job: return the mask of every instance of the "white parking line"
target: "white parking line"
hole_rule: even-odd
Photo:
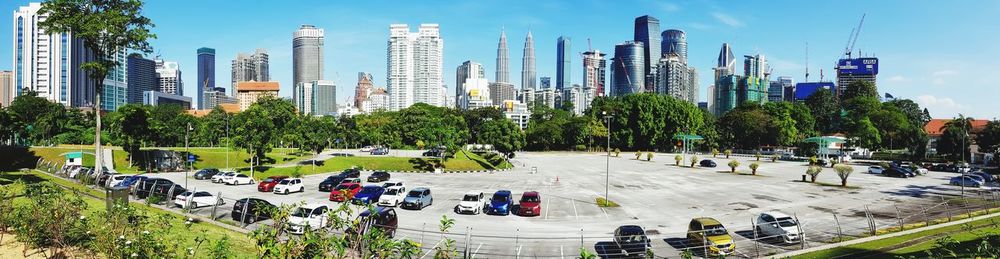
[[[571,199],[572,204],[573,206],[575,219],[578,219],[578,213],[577,208],[575,204],[576,203],[575,199]]]
[[[565,255],[563,251],[563,246],[560,246],[560,258],[565,258]]]
[[[475,258],[476,255],[482,246],[483,244],[484,243],[480,242],[479,246],[476,248],[474,252],[470,255],[470,259],[473,258]]]
[[[419,258],[424,258],[432,252],[434,252],[434,249],[445,239],[441,239],[443,240],[440,240],[433,246],[429,248],[428,252],[427,252],[422,256]]]
[[[519,257],[521,252],[522,248],[523,245],[519,245],[517,251],[516,256]]]
[[[547,219],[549,214],[548,212],[550,207],[549,204],[549,199],[546,199],[545,202],[545,213],[544,219]]]

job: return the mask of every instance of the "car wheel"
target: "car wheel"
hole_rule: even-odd
[[[289,194],[289,193],[288,189],[285,189],[284,192],[285,195]]]
[[[300,191],[298,192],[304,192],[304,187],[300,187]]]
[[[421,203],[423,202],[419,203],[418,203],[416,207],[416,209],[420,210],[420,209],[424,208],[423,204]]]
[[[251,224],[255,223],[256,219],[255,217],[250,217],[248,218],[247,219],[247,224]]]
[[[197,208],[201,206],[196,202],[193,202],[191,205],[192,206],[188,209],[194,208]]]

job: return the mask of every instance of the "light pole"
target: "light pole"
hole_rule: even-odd
[[[966,149],[965,144],[966,138],[969,138],[968,131],[966,127],[966,123],[962,122],[963,133],[962,138],[962,143],[960,147],[961,157],[962,164],[958,166],[960,172],[962,176],[961,185],[961,196],[964,197],[964,187],[966,184],[966,169],[962,168],[966,165],[965,159],[965,155]]]
[[[611,152],[610,147],[610,141],[611,127],[610,120],[611,116],[606,111],[602,111],[602,115],[603,115],[606,121],[608,127],[607,136],[606,149],[607,153],[606,158],[606,183],[605,202],[604,207],[609,203],[609,194],[610,172],[610,156]]]
[[[185,189],[189,188],[188,187],[188,175],[191,168],[192,167],[191,162],[191,155],[189,151],[189,134],[192,129],[191,123],[189,122],[188,121],[185,136],[185,152],[187,156],[185,159],[188,161],[188,165],[185,171]]]
[[[229,120],[230,122],[230,117],[227,113],[226,116],[226,141],[227,139],[226,147],[225,152],[226,150],[226,168],[230,170],[229,158],[229,154],[231,150],[231,142],[229,133],[230,129]]]

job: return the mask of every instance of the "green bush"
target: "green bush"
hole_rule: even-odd
[[[728,162],[728,166],[731,168],[731,172],[734,173],[736,172],[736,168],[741,164],[736,160],[730,160],[732,161]]]
[[[692,155],[690,158],[690,164],[692,168],[696,166],[699,158],[695,155]]]
[[[614,155],[615,157],[619,157],[620,155],[621,150],[619,148],[615,148],[614,151]]]
[[[683,156],[679,155],[677,155],[674,157],[675,161],[675,165],[679,166],[679,165],[683,160]]]
[[[853,167],[846,165],[835,165],[837,166],[833,166],[833,168],[841,179],[841,186],[846,188],[847,184],[847,180],[849,176],[853,173],[854,169]]]
[[[755,162],[756,163],[752,163],[748,166],[750,167],[752,171],[752,175],[756,175],[757,171],[758,167],[759,169],[760,164]]]
[[[648,152],[647,151],[646,156],[647,161],[651,161],[651,159],[652,159],[654,155],[653,152]]]
[[[732,154],[732,150],[728,149],[724,151],[724,153],[727,159],[730,158],[731,154]]]
[[[811,182],[815,183],[817,177],[820,172],[822,172],[823,168],[818,166],[809,166],[806,171],[806,174],[810,175],[811,179]]]
[[[711,151],[713,158],[714,158],[720,153],[718,149],[713,148]]]

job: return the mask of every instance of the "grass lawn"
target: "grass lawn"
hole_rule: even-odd
[[[250,155],[242,150],[226,150],[226,148],[206,148],[200,147],[189,149],[196,157],[194,168],[230,168],[248,167]],[[31,147],[29,155],[34,156],[36,160],[40,158],[62,165],[65,161],[64,153],[84,151],[84,166],[94,166],[94,156],[88,153],[94,153],[93,146],[79,145],[62,145],[54,147]],[[296,149],[278,148],[267,154],[268,159],[260,161],[265,165],[290,163],[301,160],[313,154],[299,154]],[[132,174],[139,173],[139,167],[129,167],[128,154],[119,147],[112,147],[113,160],[115,164],[115,170],[121,173],[128,173]],[[184,147],[171,147],[169,148],[146,148],[142,150],[160,149],[178,151],[183,151]],[[229,154],[229,162],[228,167],[226,161]]]
[[[1000,215],[988,218],[973,221],[963,225],[956,225],[889,238],[882,239],[858,244],[818,251],[796,256],[792,258],[830,258],[834,257],[849,258],[894,258],[899,255],[906,259],[912,256],[919,258],[927,257],[924,251],[934,247],[936,239],[946,236],[950,236],[962,243],[963,251],[978,244],[979,236],[967,230],[971,229],[979,233],[1000,233]]]
[[[370,170],[405,171],[429,171],[433,170],[433,165],[439,163],[437,158],[422,158],[375,156],[356,157],[335,157],[318,163],[315,167],[309,163],[301,166],[276,168],[276,167],[256,167],[254,177],[260,179],[276,175],[291,175],[297,170],[304,175],[338,172],[355,166]],[[488,169],[506,169],[512,167],[508,161],[497,162],[470,152],[461,152],[444,162],[445,171],[483,170]],[[250,168],[240,168],[240,172],[249,172]]]
[[[240,233],[207,223],[194,223],[190,229],[183,228],[185,218],[175,214],[163,211],[158,208],[133,203],[130,205],[145,210],[150,213],[163,214],[169,215],[173,218],[175,226],[170,233],[181,237],[181,240],[186,240],[189,242],[181,245],[193,248],[195,237],[204,236],[213,241],[217,240],[223,236],[229,237],[232,254],[237,258],[249,258],[256,257],[256,249],[253,241],[245,234]],[[87,190],[97,193],[100,197],[104,197],[104,193],[84,187],[73,182],[49,176],[45,174],[31,171],[26,173],[18,172],[7,172],[0,174],[0,188],[5,188],[4,186],[18,179],[27,183],[31,183],[45,181],[52,181],[60,185],[74,189]],[[93,215],[97,212],[105,209],[105,202],[101,199],[97,199],[87,196],[83,196],[88,205],[87,212]],[[198,255],[208,255],[208,245],[203,244],[199,249]],[[17,198],[14,203],[19,202],[21,198]]]

